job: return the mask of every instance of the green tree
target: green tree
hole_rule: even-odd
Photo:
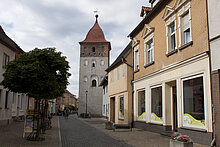
[[[36,100],[37,109],[40,109],[40,100],[42,99],[46,100],[47,99],[53,99],[63,95],[65,89],[68,84],[68,77],[71,75],[68,71],[70,67],[69,66],[68,61],[66,61],[66,57],[61,55],[61,52],[56,52],[55,48],[47,48],[43,49],[35,49],[29,52],[22,54],[18,58],[13,61],[9,62],[6,66],[6,70],[3,75],[5,79],[1,83],[4,87],[9,89],[11,91],[21,93],[25,93],[29,96],[35,98]],[[39,128],[37,132],[34,138],[38,138],[39,134]],[[38,118],[38,129],[39,127],[39,116]]]
[[[68,84],[68,77],[71,75],[68,73],[69,67],[70,68],[65,56],[61,56],[61,52],[56,52],[55,48],[47,48],[45,49],[35,49],[27,53],[21,54],[18,58],[13,61],[9,62],[10,63],[6,66],[6,70],[3,75],[4,79],[1,83],[4,87],[14,92],[25,93],[29,96],[33,97],[37,99],[53,99],[57,97],[62,95],[65,91],[64,90]]]

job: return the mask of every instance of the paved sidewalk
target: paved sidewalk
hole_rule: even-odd
[[[52,119],[52,127],[50,130],[46,130],[45,139],[44,141],[29,141],[25,139],[22,137],[23,133],[24,125],[24,121],[22,122],[12,122],[11,124],[3,126],[0,127],[0,146],[3,147],[43,147],[59,147],[59,134],[58,121],[58,117],[56,116],[55,115]]]
[[[148,131],[144,131],[136,128],[133,128],[132,131],[119,131],[113,132],[113,130],[109,130],[105,129],[105,124],[103,123],[107,121],[103,118],[96,118],[86,119],[78,118],[85,123],[89,124],[89,125],[98,129],[113,137],[114,138],[122,140],[129,144],[134,146],[137,147],[169,147],[169,141],[170,137],[164,136],[157,133],[153,133]],[[194,147],[209,147],[203,145],[197,144],[194,143]]]

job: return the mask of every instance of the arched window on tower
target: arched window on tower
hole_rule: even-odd
[[[92,47],[92,51],[95,52],[95,47]]]
[[[92,80],[92,87],[96,87],[96,80]]]
[[[92,67],[96,67],[96,62],[94,61],[92,61]]]

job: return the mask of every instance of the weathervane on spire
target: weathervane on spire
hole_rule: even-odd
[[[96,19],[96,21],[97,21],[99,10],[98,12],[98,8],[97,7],[95,11],[93,11],[95,15]]]

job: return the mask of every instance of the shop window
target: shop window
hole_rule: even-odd
[[[119,119],[124,119],[124,98],[125,97],[121,96],[119,98]]]
[[[153,122],[162,123],[162,86],[158,86],[160,87],[151,88],[151,121]]]
[[[184,111],[183,122],[183,126],[197,127],[201,128],[205,127],[205,122],[204,103],[204,91],[203,82],[203,78],[201,75],[200,77],[196,77],[191,79],[187,79],[183,80],[183,95]]]
[[[145,104],[145,90],[141,90],[143,91],[138,91],[138,120],[146,120]]]

